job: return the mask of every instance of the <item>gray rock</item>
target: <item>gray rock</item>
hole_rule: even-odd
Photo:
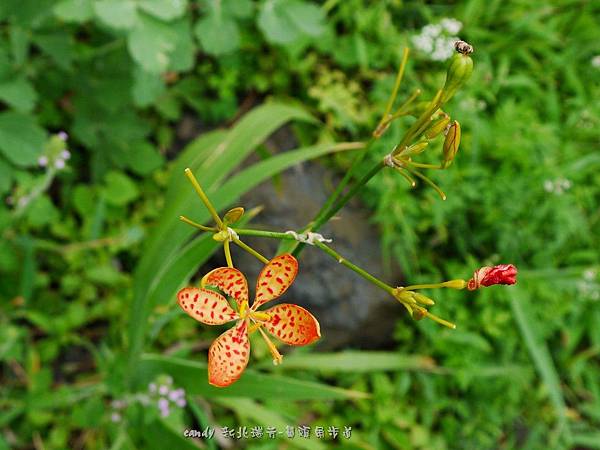
[[[404,310],[393,298],[315,247],[306,246],[299,259],[300,269],[296,280],[288,292],[282,297],[281,302],[296,303],[310,310],[320,321],[323,336],[320,345],[324,350],[343,347],[380,348],[391,343],[394,324]],[[310,162],[286,171],[276,182],[264,183],[246,194],[239,203],[247,209],[261,205],[264,209],[249,227],[279,231],[296,230],[302,227],[311,219],[326,200],[329,190],[324,185],[332,186],[332,172],[316,162]],[[355,200],[345,207],[338,216],[320,231],[326,238],[333,238],[332,247],[344,257],[380,277],[386,272],[382,266],[382,259],[377,230],[369,222],[369,212]],[[239,248],[234,248],[234,257],[237,266],[246,273],[252,291],[262,264]],[[265,238],[245,237],[244,241],[268,257],[274,256],[279,241]],[[399,282],[398,269],[392,271],[390,282]]]

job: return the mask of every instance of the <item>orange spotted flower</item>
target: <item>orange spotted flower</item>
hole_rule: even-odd
[[[255,299],[249,308],[249,296],[247,280],[241,272],[235,268],[225,267],[214,269],[203,277],[200,288],[190,287],[182,289],[177,296],[179,304],[188,315],[205,324],[218,325],[237,320],[236,325],[219,336],[210,347],[208,357],[208,375],[209,383],[222,388],[238,380],[248,363],[250,346],[249,334],[257,329],[266,341],[273,356],[273,364],[279,364],[283,358],[262,328],[288,345],[307,345],[317,340],[320,336],[320,325],[312,314],[300,306],[292,304],[280,304],[264,311],[256,311],[260,306],[281,296],[289,287],[295,279],[298,269],[297,260],[290,254],[283,254],[274,258],[265,265],[258,278]],[[205,286],[214,287],[233,299],[237,308],[232,308],[225,296],[218,292],[205,288]]]

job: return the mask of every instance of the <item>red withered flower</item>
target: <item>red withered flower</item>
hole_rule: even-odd
[[[499,284],[508,285],[512,285],[516,283],[517,269],[513,264],[503,264],[501,265],[497,265],[493,267],[486,266],[475,271],[472,278],[467,282],[467,290],[475,290],[481,287],[485,287]]]

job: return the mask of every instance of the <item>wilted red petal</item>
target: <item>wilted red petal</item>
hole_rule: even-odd
[[[468,282],[466,287],[470,290],[474,290],[483,287],[500,284],[505,285],[512,285],[516,283],[517,269],[513,264],[504,264],[491,267],[483,267],[475,271],[472,278]]]
[[[238,314],[232,309],[225,297],[218,293],[207,289],[199,288],[190,287],[180,290],[177,296],[178,302],[182,309],[189,315],[200,322],[211,325],[218,325],[223,324],[238,318]]]
[[[295,279],[298,269],[298,264],[296,259],[290,254],[283,254],[274,258],[265,265],[258,278],[257,283],[255,300],[252,306],[252,310],[256,310],[259,306],[280,296],[285,292]]]
[[[238,323],[238,324],[222,334],[214,341],[210,347],[208,357],[208,375],[210,384],[219,387],[224,387],[229,385],[238,380],[246,367],[249,359],[250,345],[248,337],[248,330],[247,323],[245,320]]]
[[[267,331],[285,343],[291,345],[308,345],[321,337],[319,323],[313,315],[305,309],[297,305],[291,304],[281,304],[264,311],[272,317],[264,326]]]
[[[216,287],[230,296],[234,298],[239,306],[244,301],[248,301],[248,285],[245,276],[238,270],[234,268],[222,267],[213,270],[205,275],[202,279],[201,284],[202,288],[208,285]]]

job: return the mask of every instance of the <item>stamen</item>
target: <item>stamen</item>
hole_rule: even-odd
[[[273,357],[273,365],[277,365],[281,364],[283,357],[279,352],[275,346],[260,326],[258,330],[261,334],[267,345]]]
[[[252,318],[253,318],[260,321],[267,321],[271,320],[272,316],[270,314],[260,311],[252,311],[250,314]]]

